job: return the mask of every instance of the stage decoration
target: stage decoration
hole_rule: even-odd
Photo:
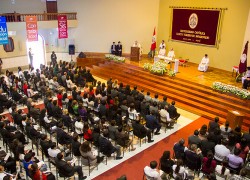
[[[0,45],[8,44],[9,43],[8,40],[8,32],[7,28],[6,17],[2,16],[0,16]]]
[[[111,60],[113,60],[117,62],[125,62],[125,57],[122,57],[111,54],[105,54],[105,58]]]
[[[37,17],[35,16],[26,16],[26,26],[27,38],[29,42],[34,41],[38,41],[38,32],[37,21]]]
[[[228,93],[233,94],[243,99],[250,99],[250,91],[231,85],[226,84],[219,82],[214,82],[212,85],[212,89],[216,90],[223,93]]]
[[[68,29],[67,20],[67,16],[65,15],[58,15],[58,37],[59,39],[63,39],[68,38]]]
[[[153,64],[147,63],[146,62],[143,66],[143,67],[145,70],[149,70],[152,74],[160,75],[164,75],[166,72],[168,76],[173,77],[177,74],[172,70],[170,68],[170,70],[166,68],[168,64],[164,62],[158,61]]]
[[[203,45],[209,46],[218,47],[218,44],[220,36],[220,31],[222,24],[221,22],[225,9],[219,8],[198,8],[192,7],[194,8],[184,7],[169,7],[172,8],[172,18],[170,22],[172,22],[171,27],[170,40]]]

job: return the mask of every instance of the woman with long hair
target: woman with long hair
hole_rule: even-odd
[[[95,165],[93,164],[100,163],[102,160],[103,162],[103,157],[101,157],[97,156],[97,152],[91,149],[90,145],[88,141],[86,141],[82,143],[80,147],[80,152],[83,158],[82,159],[82,164],[84,165],[88,165],[88,158],[90,162],[90,165]]]
[[[187,172],[183,164],[183,160],[181,159],[177,159],[177,163],[175,165],[174,164],[172,168],[173,170],[173,175],[174,179],[177,175],[179,175],[185,179]]]
[[[88,141],[93,141],[92,132],[92,131],[89,127],[88,123],[84,123],[83,134],[84,139]]]
[[[160,162],[159,166],[160,164],[160,169],[167,174],[171,174],[173,173],[172,166],[174,165],[174,161],[170,158],[170,151],[164,151],[162,157],[160,158]]]
[[[229,175],[230,175],[230,171],[228,168],[227,170],[228,162],[227,158],[226,158],[223,160],[221,165],[217,165],[215,169],[215,172],[216,176],[223,177],[225,177],[226,180]]]
[[[29,174],[32,180],[55,180],[55,176],[50,172],[46,173],[46,174],[40,171],[37,164],[34,161],[32,165],[31,163],[28,167],[29,170]]]
[[[213,173],[215,170],[216,165],[216,161],[213,159],[214,157],[213,153],[210,151],[207,153],[207,157],[204,157],[202,161],[203,165],[202,163],[202,171],[207,174]]]

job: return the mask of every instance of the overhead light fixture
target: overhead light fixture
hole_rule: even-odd
[[[15,0],[11,0],[11,4],[15,4],[17,2]]]

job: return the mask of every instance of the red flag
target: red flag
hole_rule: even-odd
[[[239,70],[239,72],[240,74],[246,72],[247,66],[247,60],[248,46],[248,42],[249,44],[248,40],[245,45],[245,47],[240,59]]]
[[[152,40],[151,47],[151,51],[154,51],[156,48],[156,38],[155,27],[154,30]]]

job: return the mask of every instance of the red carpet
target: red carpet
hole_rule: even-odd
[[[154,160],[158,161],[162,154],[165,150],[170,150],[172,155],[172,148],[175,142],[177,142],[180,138],[184,138],[186,141],[186,146],[187,144],[187,138],[192,134],[195,129],[199,129],[203,124],[208,124],[209,120],[206,119],[201,117],[183,128],[175,133],[166,138],[147,149],[143,151],[131,158],[115,167],[100,175],[93,179],[96,180],[115,180],[119,177],[125,174],[126,175],[128,180],[135,180],[142,179],[143,175],[143,168],[147,165],[149,165],[150,161]]]

